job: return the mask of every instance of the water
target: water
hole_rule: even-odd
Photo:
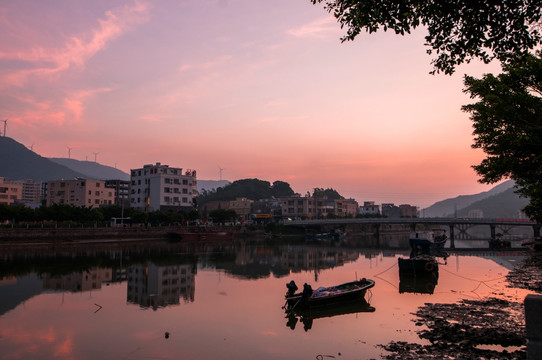
[[[139,244],[67,245],[54,248],[38,247],[0,250],[0,359],[308,359],[323,358],[356,359],[379,358],[387,353],[377,345],[397,341],[424,343],[417,335],[412,313],[425,302],[455,302],[461,299],[478,299],[488,296],[523,301],[527,291],[506,288],[505,275],[524,255],[520,249],[502,251],[456,251],[446,258],[438,257],[438,278],[417,282],[399,277],[398,257],[408,258],[409,252],[405,244],[384,250],[355,246],[346,248],[271,241],[245,241],[232,244],[172,244],[158,241]],[[303,323],[301,319],[288,319],[282,309],[287,282],[294,280],[299,285],[310,283],[314,288],[353,280],[362,277],[373,279],[377,285],[366,294],[366,299],[375,310],[318,318]]]

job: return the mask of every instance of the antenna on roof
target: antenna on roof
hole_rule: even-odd
[[[6,137],[6,133],[7,121],[9,119],[3,119],[5,120],[0,120],[4,122],[4,127],[3,136]]]
[[[66,146],[68,150],[68,159],[71,159],[71,152],[72,148],[68,146]]]
[[[96,164],[97,161],[97,155],[100,153],[98,152],[93,152],[95,161]]]

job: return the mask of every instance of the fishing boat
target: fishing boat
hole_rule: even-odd
[[[422,254],[408,259],[402,258],[398,258],[398,265],[400,273],[411,273],[420,275],[436,273],[438,274],[438,262],[434,257],[427,255]]]
[[[438,262],[433,256],[427,255],[419,255],[408,259],[400,258],[398,260],[399,274],[399,293],[417,293],[432,294],[438,282],[439,273],[438,272]]]
[[[376,283],[372,280],[363,278],[363,279],[327,287],[320,287],[314,291],[309,284],[304,284],[302,292],[297,292],[298,288],[294,281],[292,281],[286,285],[288,290],[285,296],[286,302],[285,309],[291,311],[299,308],[314,308],[330,306],[336,306],[357,300],[363,299],[367,290],[373,287]]]
[[[419,247],[426,248],[443,248],[447,240],[447,237],[444,230],[435,230],[431,231],[414,231],[410,233],[409,242],[411,247],[415,248]]]

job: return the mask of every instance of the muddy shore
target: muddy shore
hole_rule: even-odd
[[[526,343],[524,303],[494,298],[487,298],[480,300],[464,300],[456,304],[433,304],[427,303],[414,312],[416,325],[420,326],[418,333],[420,339],[429,340],[430,345],[402,342],[392,342],[380,346],[390,353],[384,357],[390,359],[526,359]],[[528,257],[507,275],[508,287],[526,289],[542,295],[542,253],[528,250]]]

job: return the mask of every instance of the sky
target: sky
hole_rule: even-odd
[[[339,41],[346,32],[324,8],[307,0],[102,0],[84,1],[62,0],[2,0],[0,10],[0,119],[7,119],[6,134],[44,157],[61,157],[93,161],[126,171],[158,162],[174,167],[197,170],[198,180],[236,180],[249,178],[288,182],[294,191],[304,195],[316,188],[333,188],[346,198],[426,207],[442,199],[486,191],[495,185],[480,184],[472,167],[485,157],[481,151],[473,148],[472,124],[468,114],[461,111],[461,106],[475,101],[463,92],[463,74],[479,77],[499,70],[498,65],[473,62],[457,68],[455,75],[430,75],[432,57],[426,53],[424,28],[402,37],[389,32],[363,33],[352,42]]]

